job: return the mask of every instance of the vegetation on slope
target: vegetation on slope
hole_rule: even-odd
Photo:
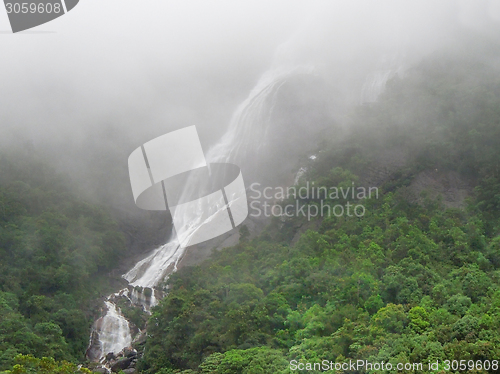
[[[0,161],[0,370],[11,367],[17,354],[31,354],[39,358],[50,357],[58,360],[79,361],[83,360],[88,341],[92,319],[90,308],[91,301],[101,296],[103,285],[103,273],[116,265],[116,258],[124,249],[125,241],[116,224],[102,208],[88,204],[75,194],[73,186],[27,151],[14,154],[2,155]],[[34,362],[20,356],[24,363]]]
[[[327,205],[362,203],[367,211],[363,217],[326,215],[303,233],[301,228],[309,225],[304,217],[277,218],[259,237],[250,239],[244,227],[239,245],[217,252],[202,265],[184,269],[170,277],[171,292],[154,310],[148,324],[148,339],[139,370],[146,374],[191,373],[290,373],[290,362],[345,362],[353,360],[424,363],[447,360],[487,361],[500,358],[500,234],[500,76],[496,70],[477,62],[437,56],[408,71],[405,77],[392,79],[377,103],[357,108],[348,121],[347,131],[325,141],[315,161],[311,161],[304,179],[326,188],[367,183],[367,169],[380,166],[382,154],[389,149],[404,149],[405,163],[384,180],[377,198],[359,201],[348,196],[342,200],[323,197]],[[66,361],[81,360],[86,347],[91,319],[88,309],[89,301],[100,296],[102,273],[112,267],[125,242],[108,213],[78,198],[64,179],[25,153],[0,159],[0,370],[9,369],[13,373],[74,373],[86,371]],[[447,209],[442,200],[429,194],[415,199],[409,188],[418,173],[428,170],[453,171],[476,188],[462,208]],[[298,198],[298,204],[319,204],[319,200]]]
[[[140,366],[144,373],[291,373],[289,362],[344,362],[358,359],[396,364],[400,362],[425,363],[439,361],[443,371],[443,360],[491,360],[500,358],[500,239],[499,235],[500,193],[500,77],[496,70],[477,63],[438,56],[407,72],[406,78],[392,80],[378,103],[358,109],[349,121],[349,134],[325,144],[316,161],[310,163],[307,180],[329,187],[350,185],[370,167],[377,164],[377,157],[386,149],[397,146],[407,150],[408,162],[383,185],[378,199],[363,200],[367,212],[364,217],[330,215],[322,220],[318,230],[308,230],[293,244],[292,239],[301,225],[306,223],[303,217],[277,220],[259,237],[218,252],[200,266],[183,269],[170,278],[171,291],[154,311],[149,323],[145,354]],[[476,187],[464,209],[446,209],[441,200],[422,197],[419,203],[409,198],[407,187],[418,172],[430,169],[457,172]],[[326,199],[330,205],[339,202]],[[300,200],[301,204],[316,202]]]

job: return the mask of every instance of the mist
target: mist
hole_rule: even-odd
[[[198,0],[182,1],[82,0],[68,14],[29,30],[12,34],[7,13],[0,9],[0,275],[0,304],[4,318],[0,333],[0,370],[41,357],[77,361],[97,372],[151,373],[240,371],[277,373],[277,366],[299,361],[328,354],[332,365],[354,359],[413,360],[430,363],[451,353],[477,363],[495,357],[499,299],[500,150],[500,3],[495,0],[310,0]],[[258,191],[285,191],[306,189],[307,196],[270,196]],[[353,191],[377,191],[373,200]],[[152,140],[182,128],[175,136]],[[342,197],[326,193],[341,190]]]
[[[134,209],[127,173],[126,160],[131,151],[148,140],[179,128],[196,124],[205,152],[223,136],[239,103],[244,101],[264,73],[273,69],[300,68],[307,70],[301,83],[288,84],[282,92],[288,92],[289,103],[275,110],[274,118],[276,138],[281,137],[266,154],[268,159],[290,145],[283,136],[291,122],[295,121],[297,132],[310,128],[312,122],[318,123],[318,131],[341,124],[350,107],[360,104],[375,93],[362,94],[371,73],[393,69],[398,74],[434,51],[459,49],[468,53],[472,40],[490,40],[498,29],[500,9],[496,2],[452,1],[435,2],[363,1],[350,2],[332,1],[252,1],[244,2],[222,1],[146,1],[142,2],[86,0],[66,16],[32,30],[11,35],[5,12],[0,12],[1,83],[0,144],[4,151],[10,148],[29,148],[75,180],[89,196],[126,209]],[[299,151],[305,153],[314,148],[315,137]],[[290,174],[298,160],[284,166]],[[307,101],[297,93],[304,90],[307,84]],[[290,106],[299,108],[291,119]]]

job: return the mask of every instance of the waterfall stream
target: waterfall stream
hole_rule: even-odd
[[[89,358],[102,361],[109,352],[117,353],[132,344],[133,339],[130,325],[116,305],[116,298],[125,297],[132,305],[139,306],[148,314],[162,293],[157,288],[169,275],[177,270],[177,266],[189,244],[190,239],[206,220],[210,220],[218,212],[212,212],[212,216],[193,220],[193,212],[183,212],[180,204],[174,215],[185,216],[184,225],[177,232],[173,232],[167,243],[154,250],[122,276],[129,283],[128,287],[108,297],[105,303],[107,311],[105,315],[97,320],[94,324],[91,336],[89,349],[87,354]],[[272,124],[272,115],[279,89],[292,77],[312,74],[315,70],[312,64],[291,64],[275,62],[272,68],[263,74],[247,97],[235,110],[226,132],[218,143],[208,150],[206,157],[207,163],[222,162],[232,162],[241,167],[266,144],[266,136]],[[386,64],[380,65],[365,77],[363,86],[352,88],[362,95],[361,103],[375,101],[384,88],[388,79],[401,69],[401,61],[393,59]],[[282,56],[284,46],[288,48],[293,44],[288,41],[279,48],[277,55]],[[197,187],[197,183],[186,183],[186,193]],[[304,173],[305,169],[301,168],[296,176],[296,181]]]
[[[99,353],[93,357],[101,360],[110,352],[117,353],[132,344],[132,339],[130,325],[113,301],[118,296],[126,296],[131,304],[141,307],[147,314],[156,303],[156,287],[172,273],[177,270],[177,266],[184,253],[185,249],[189,244],[189,239],[203,223],[202,221],[194,222],[188,222],[182,231],[172,235],[167,243],[152,251],[148,256],[141,260],[122,277],[130,283],[128,287],[109,297],[105,304],[108,312],[95,322],[91,337],[91,345],[98,347]],[[297,67],[289,70],[273,70],[265,73],[248,97],[237,109],[234,114],[227,131],[219,143],[210,149],[207,154],[207,162],[225,162],[244,159],[249,150],[255,150],[259,146],[256,142],[265,138],[270,112],[277,92],[289,76],[299,73],[310,72],[311,68],[303,67]],[[382,91],[388,78],[393,74],[394,70],[379,71],[368,77],[362,91],[363,101],[368,102],[374,101]],[[151,296],[147,297],[137,289],[142,289],[151,289]],[[255,128],[254,123],[265,124]],[[176,214],[183,214],[188,212],[176,211]],[[191,212],[188,217],[193,217]],[[264,107],[270,104],[269,108]]]
[[[132,340],[129,323],[123,316],[113,300],[119,297],[126,297],[132,305],[141,306],[147,313],[156,303],[155,289],[173,272],[177,271],[177,266],[184,253],[185,248],[189,246],[189,240],[203,224],[219,211],[214,212],[210,217],[193,221],[193,212],[183,212],[180,204],[181,209],[176,210],[175,215],[186,215],[185,225],[177,233],[173,233],[167,243],[152,251],[148,256],[141,260],[122,277],[129,282],[129,287],[109,296],[105,303],[107,310],[106,314],[94,323],[90,345],[97,348],[98,353],[93,353],[90,358],[102,360],[109,352],[117,353],[132,344]],[[253,142],[264,139],[268,123],[266,119],[270,112],[266,105],[271,104],[271,112],[276,93],[289,76],[299,73],[310,72],[310,68],[297,67],[289,69],[274,69],[265,73],[251,92],[246,100],[238,107],[233,116],[226,134],[222,137],[221,141],[207,152],[207,162],[227,162],[244,158],[246,152],[255,145],[248,142],[249,138]],[[145,297],[139,290],[151,289],[151,297]],[[196,183],[186,184],[186,194],[188,189],[196,188]],[[266,126],[259,126],[258,133],[255,133],[255,123],[264,124]]]
[[[105,304],[108,310],[107,314],[99,321],[100,325],[100,340],[103,352],[118,352],[125,347],[129,346],[131,344],[132,340],[129,323],[121,314],[119,309],[117,309],[116,305],[109,301],[105,301]]]

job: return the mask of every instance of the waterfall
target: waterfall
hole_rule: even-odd
[[[214,163],[234,163],[241,167],[243,162],[262,147],[271,123],[271,116],[279,90],[291,76],[299,74],[310,74],[313,70],[312,64],[296,63],[290,56],[296,56],[297,45],[302,43],[306,31],[303,26],[288,40],[277,48],[271,68],[263,74],[247,97],[235,110],[226,132],[218,143],[208,150],[206,157],[207,164]],[[121,277],[128,281],[129,287],[119,292],[120,296],[127,297],[131,304],[142,306],[147,313],[156,302],[155,290],[171,273],[177,271],[177,266],[192,238],[203,224],[214,217],[220,209],[226,209],[225,206],[218,207],[204,215],[195,215],[191,212],[183,211],[182,205],[178,205],[173,213],[176,222],[183,222],[180,228],[176,226],[177,231],[172,233],[167,243],[154,250]],[[130,344],[131,340],[120,338],[122,332],[105,330],[99,327],[98,321],[117,321],[117,315],[121,317],[120,321],[126,321],[109,298],[107,302],[108,309],[107,314],[95,323],[92,336],[98,336],[101,358],[111,351],[116,353]],[[200,185],[196,180],[189,180],[181,194],[188,196]],[[152,296],[146,299],[136,291],[137,287],[152,289]],[[114,325],[118,328],[130,331],[128,324],[122,323]]]
[[[206,157],[207,163],[234,163],[241,167],[245,176],[245,167],[254,162],[260,151],[267,146],[268,134],[272,126],[272,116],[280,90],[290,79],[299,75],[310,75],[316,72],[315,63],[299,61],[288,56],[302,55],[300,49],[305,45],[304,36],[308,30],[302,29],[279,47],[271,68],[262,75],[245,100],[237,107],[221,140],[208,150]],[[167,243],[154,250],[122,276],[129,283],[129,287],[117,293],[121,297],[126,297],[132,305],[140,305],[147,313],[156,303],[155,291],[169,275],[177,270],[177,266],[192,238],[203,224],[217,214],[217,210],[212,211],[207,215],[193,215],[192,211],[184,211],[180,204],[174,212],[177,221],[183,222],[177,232],[173,232]],[[118,352],[131,344],[130,327],[127,321],[121,314],[111,298],[106,301],[107,313],[95,323],[93,336],[98,336],[101,358],[110,352]],[[359,84],[351,89],[357,93],[361,92],[361,103],[375,101],[384,88],[387,80],[397,72],[399,60],[394,58],[378,65],[365,78],[363,87]],[[181,194],[188,196],[200,185],[194,180],[189,180]],[[151,296],[147,297],[137,289],[148,288],[152,290]],[[302,167],[295,177],[295,184],[306,169]],[[222,206],[218,209],[226,209]]]
[[[109,301],[105,301],[105,304],[108,309],[108,311],[102,319],[101,326],[99,334],[103,352],[118,352],[125,347],[130,346],[132,339],[128,321],[122,316],[120,312],[113,303]]]
[[[375,102],[379,96],[385,89],[386,84],[389,79],[397,75],[402,75],[404,70],[404,56],[400,53],[394,53],[388,58],[387,56],[383,55],[376,69],[367,75],[364,83],[361,89],[361,96],[360,103],[362,104]]]
[[[145,311],[149,313],[151,308],[157,305],[157,300],[155,294],[154,289],[151,288],[151,294],[149,297],[145,295],[145,291],[141,292],[135,288],[130,292],[129,299],[131,304],[138,306],[143,306],[145,310]]]
[[[299,74],[311,74],[314,69],[310,66],[296,66],[288,68],[274,68],[264,73],[246,99],[238,106],[233,115],[226,132],[218,143],[208,150],[206,157],[208,163],[219,162],[235,162],[239,165],[247,160],[264,146],[267,133],[272,124],[271,117],[279,90],[288,79]],[[129,282],[129,287],[122,290],[115,295],[127,297],[132,305],[140,305],[147,313],[156,304],[155,289],[173,272],[177,271],[177,266],[183,255],[190,239],[199,227],[218,212],[214,211],[209,217],[193,219],[193,213],[176,209],[175,215],[185,216],[184,225],[178,233],[173,232],[168,242],[153,251],[122,276]],[[116,353],[129,346],[132,342],[129,324],[110,298],[105,303],[107,307],[107,314],[94,323],[94,332],[98,336],[101,360],[109,352]],[[372,78],[368,77],[362,91],[364,101],[374,101],[383,88],[387,80],[395,70],[388,70],[382,73],[375,72]],[[152,295],[148,298],[137,291],[135,287],[152,289]],[[193,181],[186,184],[186,189],[183,193],[188,194],[199,185]],[[296,178],[295,184],[305,171],[301,169]]]
[[[243,159],[250,150],[258,150],[263,144],[269,125],[269,119],[275,103],[276,95],[279,89],[291,75],[309,73],[313,70],[309,67],[296,67],[285,69],[272,69],[263,75],[249,95],[238,107],[232,117],[228,129],[220,141],[207,152],[207,163],[222,162],[232,162]],[[148,256],[139,262],[123,276],[132,286],[155,287],[171,273],[177,270],[177,265],[183,254],[185,249],[189,244],[189,240],[204,221],[194,220],[192,212],[184,212],[180,209],[174,213],[186,216],[185,225],[181,231],[171,237],[167,243],[156,249]],[[198,184],[191,181],[186,184],[186,189],[183,193],[187,195],[192,188],[196,188]],[[271,105],[268,110],[265,105]],[[218,213],[213,211],[212,216]]]
[[[376,71],[368,76],[362,88],[361,97],[361,103],[370,103],[375,102],[380,94],[384,91],[386,83],[393,73],[389,68],[388,70],[382,70]]]
[[[264,73],[246,99],[238,106],[233,115],[226,132],[218,143],[208,150],[206,157],[208,163],[219,162],[235,162],[239,165],[252,157],[264,146],[267,133],[272,124],[271,117],[279,90],[288,79],[299,74],[311,74],[314,69],[310,66],[296,66],[287,68],[274,68]],[[115,295],[128,298],[131,304],[141,306],[145,312],[149,312],[152,306],[156,305],[155,288],[173,272],[177,271],[177,266],[183,255],[190,239],[199,227],[218,212],[214,211],[209,217],[193,219],[193,213],[177,209],[175,215],[185,216],[184,225],[178,233],[173,232],[168,242],[153,251],[122,276],[129,282],[129,287],[122,290]],[[101,360],[109,352],[116,353],[129,346],[132,342],[129,324],[111,299],[106,300],[107,314],[94,324],[94,332],[98,336]],[[376,73],[370,84],[369,76],[363,89],[363,94],[367,101],[375,100],[393,70],[380,74]],[[153,289],[151,297],[147,298],[142,294],[135,290],[136,287]],[[186,183],[186,189],[182,194],[188,194],[199,185],[195,182]],[[296,179],[306,171],[302,169]]]
[[[173,239],[155,250],[148,256],[139,262],[129,271],[122,276],[133,286],[148,287],[153,288],[159,284],[167,275],[177,270],[177,264],[182,256],[183,252],[177,240]]]
[[[271,118],[276,102],[277,94],[285,82],[292,76],[303,74],[310,74],[314,71],[312,66],[302,66],[298,66],[273,68],[264,73],[250,93],[248,97],[239,105],[233,115],[228,128],[221,141],[214,146],[208,151],[207,158],[211,162],[242,162],[250,152],[257,153],[266,145],[266,136],[271,124]]]
[[[117,297],[125,297],[134,305],[140,305],[147,313],[156,303],[156,299],[154,289],[172,273],[177,270],[177,266],[191,238],[206,220],[210,220],[218,211],[211,212],[208,217],[193,219],[193,213],[182,210],[181,204],[174,214],[185,217],[184,224],[178,233],[173,233],[167,243],[154,250],[126,273],[122,277],[129,282],[129,288],[124,289],[109,297],[105,302],[107,309],[107,314],[95,322],[90,344],[99,346],[99,358],[101,359],[111,352],[116,353],[129,346],[132,342],[129,323],[122,315],[112,300]],[[278,90],[286,81],[292,75],[311,72],[311,67],[299,67],[284,69],[272,69],[264,74],[260,79],[245,101],[238,106],[231,120],[227,131],[220,141],[207,152],[207,162],[228,162],[245,158],[250,150],[258,149],[265,137],[270,124],[270,118]],[[189,195],[199,184],[189,179],[183,195]],[[137,287],[142,288],[149,288],[153,290],[151,297],[147,298],[136,290]]]
[[[110,300],[113,295],[111,295],[104,303],[107,309],[107,313],[95,322],[92,331],[89,348],[87,351],[87,355],[90,359],[99,360],[103,358],[106,354],[111,352],[116,353],[120,352],[122,349],[131,345],[132,339],[130,327],[129,323],[126,318],[122,316],[120,309],[112,302]]]

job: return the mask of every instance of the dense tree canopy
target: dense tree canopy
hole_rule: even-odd
[[[125,242],[115,223],[102,208],[89,204],[79,197],[71,183],[41,162],[36,160],[36,155],[25,152],[0,155],[0,316],[0,370],[11,366],[17,354],[31,354],[37,357],[51,357],[57,360],[82,360],[87,346],[92,318],[90,311],[90,301],[100,296],[103,271],[115,265],[117,255],[123,251]]]
[[[325,139],[314,160],[309,160],[301,186],[309,180],[317,186],[345,188],[370,184],[372,171],[382,170],[378,195],[368,199],[347,195],[338,199],[324,195],[314,198],[289,197],[283,204],[313,205],[327,210],[336,204],[363,204],[366,213],[362,216],[325,214],[310,221],[302,216],[274,219],[262,233],[252,238],[246,226],[241,227],[239,245],[218,251],[199,266],[184,268],[169,278],[169,293],[154,310],[148,323],[148,337],[138,371],[148,374],[196,373],[245,374],[320,372],[317,368],[295,371],[289,363],[344,363],[353,360],[393,363],[426,363],[438,361],[441,372],[447,372],[444,360],[482,361],[500,359],[500,75],[494,67],[459,58],[436,55],[406,72],[404,77],[392,79],[378,102],[356,108],[333,139]],[[81,360],[86,347],[91,320],[87,303],[99,294],[101,273],[112,267],[125,242],[110,216],[101,208],[86,203],[72,192],[68,183],[28,154],[0,158],[0,370],[8,369],[12,373],[69,373],[86,372],[67,361]],[[467,198],[450,205],[430,182],[417,196],[413,187],[421,173],[441,175],[453,172],[457,180],[470,187]],[[405,159],[395,167],[384,157],[386,150],[400,150],[391,157]],[[425,366],[421,372],[437,372]],[[488,372],[498,372],[491,364]]]
[[[304,180],[315,181],[317,186],[349,186],[354,182],[361,185],[365,172],[381,163],[379,156],[389,147],[405,148],[408,162],[382,183],[379,197],[361,201],[367,210],[363,217],[330,215],[311,226],[303,216],[276,220],[259,237],[249,240],[247,230],[243,228],[241,244],[215,253],[209,260],[197,267],[185,268],[170,278],[171,292],[155,310],[149,322],[147,343],[141,369],[146,373],[291,373],[290,362],[342,362],[361,359],[373,362],[439,362],[441,371],[445,369],[443,360],[491,360],[500,358],[500,265],[499,238],[500,76],[494,69],[471,62],[436,56],[406,73],[406,77],[393,79],[377,104],[358,108],[350,120],[350,132],[324,145],[315,161],[310,161]],[[447,208],[441,198],[430,194],[412,197],[408,188],[418,173],[426,170],[453,171],[476,188],[461,207]],[[338,204],[340,200],[323,197],[327,204]],[[315,204],[319,201],[299,199],[299,204]],[[299,227],[311,227],[305,233]]]

